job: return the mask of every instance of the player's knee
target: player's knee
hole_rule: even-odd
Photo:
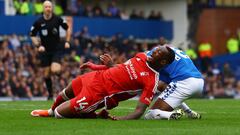
[[[64,89],[59,93],[65,101],[69,100],[74,97],[68,95],[70,94],[67,93],[67,89],[66,88]]]
[[[58,119],[63,118],[65,118],[58,112],[58,108],[57,107],[54,111],[54,114],[55,118],[60,118]]]
[[[61,69],[61,65],[58,63],[52,63],[51,66],[51,72],[55,74],[56,74],[60,73]]]

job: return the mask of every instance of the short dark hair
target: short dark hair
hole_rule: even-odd
[[[166,46],[167,50],[168,50],[168,54],[166,55],[166,59],[168,62],[168,64],[171,64],[175,59],[175,53],[170,47]]]

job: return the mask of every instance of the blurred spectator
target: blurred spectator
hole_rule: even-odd
[[[13,35],[9,36],[8,40],[12,49],[14,50],[18,50],[16,49],[19,48],[21,45],[20,41],[16,34],[11,34]]]
[[[128,14],[127,14],[125,10],[121,10],[123,11],[120,11],[120,16],[122,20],[129,20],[130,18]]]
[[[21,2],[20,10],[20,14],[23,15],[28,15],[32,14],[32,11],[30,6],[33,4],[28,2],[30,1],[26,0],[23,0],[22,4]]]
[[[156,16],[158,19],[159,20],[163,20],[164,19],[161,11],[158,11],[156,15]]]
[[[214,99],[216,97],[225,97],[225,93],[222,81],[222,78],[221,73],[219,69],[217,64],[215,64],[213,68],[210,66],[209,66],[207,71],[205,81],[206,79],[205,84],[208,98],[210,99]]]
[[[239,79],[236,85],[236,95],[233,97],[236,99],[240,99],[240,81]]]
[[[201,68],[202,72],[206,72],[207,71],[207,67],[211,66],[212,62],[212,45],[208,42],[203,42],[199,45],[198,50],[201,61]]]
[[[236,36],[232,36],[231,38],[227,40],[227,49],[230,54],[237,53],[239,50],[239,42]]]
[[[41,0],[36,0],[36,1],[33,5],[34,13],[37,15],[41,15],[43,12],[43,5]]]
[[[235,77],[233,73],[233,72],[228,63],[225,63],[223,69],[224,84],[226,87],[225,91],[228,96],[233,96],[237,93],[235,93],[234,84],[236,80],[235,81]]]
[[[58,6],[62,9],[63,13],[61,14],[66,14],[68,5],[68,1],[66,0],[56,0],[56,2],[55,9],[57,5]]]
[[[136,9],[133,9],[130,16],[131,19],[139,19],[139,15],[138,17]]]
[[[22,3],[22,1],[20,0],[14,0],[13,3],[14,7],[16,11],[16,14],[19,15],[20,14],[20,10]]]
[[[120,15],[119,16],[120,11],[119,10],[116,6],[116,2],[115,1],[111,1],[111,2],[108,6],[107,10],[107,14],[111,15],[111,17],[119,17]]]
[[[71,5],[69,10],[72,15],[83,16],[84,14],[85,7],[84,6],[82,2],[82,0],[71,0]]]
[[[196,67],[197,65],[197,59],[198,57],[196,52],[191,46],[190,44],[187,50],[186,48],[186,53],[190,58],[193,62]]]
[[[91,5],[87,5],[84,12],[84,16],[89,17],[93,17],[94,13],[93,15],[93,10]]]
[[[64,11],[64,10],[61,5],[61,1],[56,1],[54,9],[54,14],[58,16],[59,16],[63,15]]]
[[[103,17],[104,16],[102,8],[101,9],[100,4],[99,6],[98,4],[94,6],[93,9],[93,16],[96,17]]]
[[[138,16],[139,19],[145,19],[145,14],[143,10],[140,10]]]
[[[158,20],[159,19],[156,14],[155,10],[151,10],[150,13],[150,15],[148,17],[149,20]]]

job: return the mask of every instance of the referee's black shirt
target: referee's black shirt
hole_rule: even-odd
[[[49,20],[45,20],[43,16],[36,20],[31,28],[30,36],[36,36],[38,33],[39,31],[39,35],[41,40],[41,45],[45,46],[46,52],[52,52],[56,51],[60,48],[60,36],[59,29],[61,25],[63,29],[67,30],[68,28],[68,27],[67,23],[63,21],[63,19],[53,14],[52,18]]]

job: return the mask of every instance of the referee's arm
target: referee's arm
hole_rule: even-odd
[[[36,22],[35,22],[31,28],[30,32],[30,36],[33,43],[36,47],[39,47],[40,45],[40,40],[37,36],[37,34],[39,30],[39,28]]]
[[[62,28],[66,30],[66,39],[65,48],[69,48],[70,46],[71,32],[69,27],[66,21],[67,20],[63,20],[61,17],[61,24],[59,24],[63,27]]]

